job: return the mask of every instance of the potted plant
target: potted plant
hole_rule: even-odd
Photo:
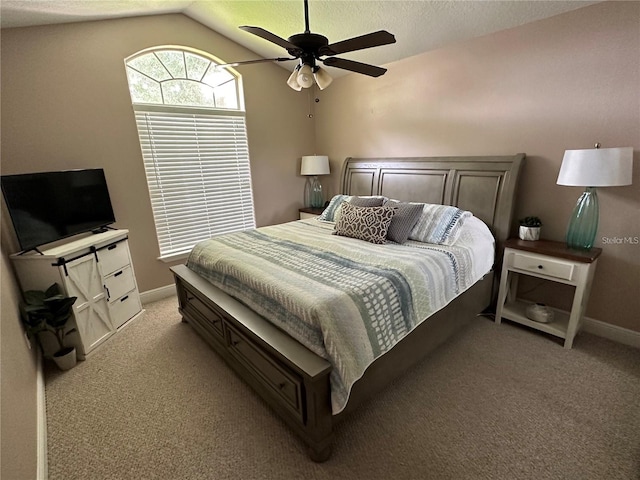
[[[528,216],[519,220],[519,238],[523,240],[535,241],[540,239],[540,228],[542,224],[541,220],[535,216]]]
[[[72,315],[72,307],[78,297],[68,297],[63,294],[58,284],[54,283],[45,291],[32,290],[24,292],[24,301],[21,305],[23,322],[31,336],[37,338],[42,347],[42,334],[49,332],[53,333],[57,342],[57,348],[52,357],[60,369],[67,370],[76,365],[76,351],[74,346],[67,346],[64,339],[67,335],[76,331],[74,327],[68,329],[68,322]]]

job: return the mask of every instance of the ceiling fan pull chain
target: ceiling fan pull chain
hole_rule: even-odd
[[[308,91],[309,109],[308,118],[311,119],[314,117],[314,107],[315,87],[316,89],[315,83],[312,87],[307,89]]]

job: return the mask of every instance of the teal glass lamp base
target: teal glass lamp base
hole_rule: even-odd
[[[310,196],[310,206],[313,208],[321,208],[324,204],[324,199],[321,185],[319,181],[317,176],[314,176],[311,183]]]
[[[596,189],[595,187],[587,187],[579,199],[573,211],[568,228],[566,237],[567,247],[575,249],[588,250],[592,248],[594,244],[598,227],[599,213],[599,207]]]
[[[304,190],[304,205],[306,208],[311,207],[311,183],[309,179],[309,178],[306,179]]]

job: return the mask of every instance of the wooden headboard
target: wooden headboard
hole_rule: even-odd
[[[514,197],[520,169],[526,154],[521,153],[509,156],[431,157],[409,158],[347,158],[344,163],[341,179],[342,193],[352,195],[380,195],[399,200],[457,206],[461,209],[470,211],[488,225],[495,237],[500,250],[503,243],[509,237],[514,206]]]

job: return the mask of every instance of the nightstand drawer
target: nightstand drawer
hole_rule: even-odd
[[[530,272],[567,280],[572,280],[574,272],[574,264],[544,257],[519,253],[514,253],[513,258],[511,263],[514,268]]]

